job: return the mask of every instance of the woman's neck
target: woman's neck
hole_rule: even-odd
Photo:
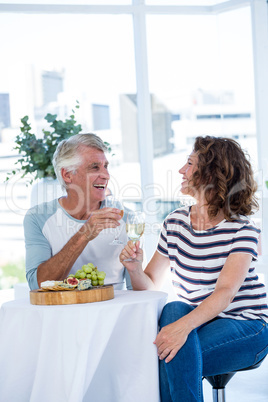
[[[210,218],[208,212],[208,206],[203,204],[198,203],[194,205],[191,208],[190,218],[193,229],[198,230],[206,230],[214,227],[218,224],[224,219],[224,215],[222,210],[220,210],[216,217]]]

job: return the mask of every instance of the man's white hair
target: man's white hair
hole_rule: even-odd
[[[56,150],[53,156],[53,165],[57,178],[63,189],[66,189],[66,184],[63,179],[61,173],[63,167],[68,172],[75,172],[80,165],[82,161],[79,152],[79,147],[83,146],[95,148],[104,152],[108,151],[107,147],[104,143],[101,138],[96,135],[91,133],[85,134],[77,134],[73,136],[66,140],[62,140],[58,145]]]

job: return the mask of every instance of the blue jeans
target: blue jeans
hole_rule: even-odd
[[[186,342],[173,359],[167,364],[164,360],[160,360],[160,393],[162,402],[203,402],[202,376],[206,376],[220,374],[248,367],[256,363],[264,357],[268,352],[268,325],[262,320],[241,320],[217,318],[192,331],[189,335]],[[194,308],[182,302],[176,301],[167,304],[164,308],[161,316],[159,324],[161,328],[177,320],[190,312]]]

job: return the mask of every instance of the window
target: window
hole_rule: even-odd
[[[78,99],[80,107],[76,113],[77,120],[82,126],[83,132],[94,132],[111,145],[112,151],[110,158],[111,190],[116,192],[128,181],[127,172],[117,173],[117,167],[123,163],[122,148],[122,113],[121,98],[127,93],[136,93],[136,84],[132,19],[130,15],[77,15],[17,14],[0,14],[0,37],[7,39],[1,43],[0,90],[1,112],[1,155],[6,157],[1,159],[1,182],[5,180],[7,170],[11,171],[14,161],[13,154],[14,138],[19,133],[20,119],[27,114],[32,127],[32,132],[42,135],[42,129],[47,127],[44,117],[47,113],[57,114],[60,119],[64,119],[70,115]],[[30,187],[26,187],[24,182],[17,180],[12,190],[7,186],[6,198],[2,198],[1,219],[1,255],[16,253],[24,254],[23,233],[22,225],[23,217],[30,204]],[[20,245],[14,248],[14,241]]]
[[[194,138],[199,135],[225,136],[235,138],[247,149],[256,165],[257,153],[254,102],[254,78],[253,74],[250,11],[249,7],[218,15],[175,15],[169,16],[157,15],[147,16],[149,81],[152,104],[152,117],[154,148],[154,175],[156,186],[156,190],[162,199],[175,199],[179,197],[180,177],[178,170],[184,163],[186,157],[191,151]],[[239,30],[237,30],[237,21],[239,21]]]
[[[180,178],[178,172],[197,135],[222,135],[236,138],[249,152],[255,164],[257,153],[251,23],[251,12],[247,2],[215,0],[132,0],[84,0],[78,5],[72,0],[27,1],[27,6],[22,0],[4,1],[0,5],[1,60],[0,69],[0,125],[1,137],[0,152],[5,158],[0,160],[3,179],[7,166],[11,166],[13,139],[18,133],[21,117],[28,115],[34,131],[41,134],[45,124],[44,117],[47,112],[56,113],[61,118],[68,116],[78,99],[80,107],[76,115],[85,132],[94,131],[112,145],[112,154],[110,158],[111,191],[140,202],[141,188],[140,174],[150,177],[148,165],[140,164],[141,150],[153,154],[153,186],[156,200],[156,220],[158,224],[170,210],[176,208],[175,200],[179,199]],[[18,190],[15,194],[15,206],[2,199],[1,220],[11,223],[8,230],[0,230],[6,235],[1,240],[0,253],[15,247],[9,243],[16,230],[16,238],[23,248],[22,218],[29,203],[29,188],[23,193]],[[148,133],[144,130],[139,131],[138,118],[141,114],[139,98],[141,92],[150,100],[152,113],[143,117],[152,123],[153,139],[153,150],[143,148],[143,142]],[[135,54],[143,52],[137,45],[137,38],[143,31],[141,25],[144,16],[146,21],[148,66],[145,59],[135,71]],[[148,68],[149,88],[140,86],[139,77],[147,75]],[[16,214],[11,218],[4,218],[6,210],[15,210]],[[144,37],[140,41],[140,48],[146,42]]]

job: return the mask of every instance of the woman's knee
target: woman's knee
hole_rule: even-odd
[[[167,325],[175,321],[189,313],[189,312],[193,310],[193,307],[183,302],[178,301],[174,301],[165,305],[162,312],[159,323],[160,327],[166,326]]]

